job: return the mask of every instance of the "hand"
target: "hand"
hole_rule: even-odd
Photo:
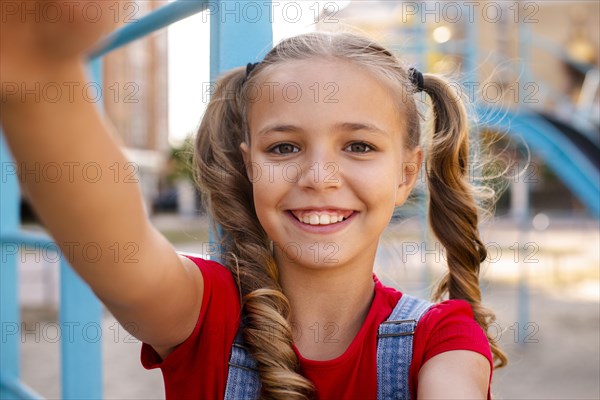
[[[114,20],[114,13],[108,9],[113,2],[100,0],[96,1],[22,1],[0,0],[0,82],[4,88],[4,82],[33,82],[46,79],[52,79],[58,71],[66,65],[71,65],[75,62],[83,61],[85,52],[103,36],[115,29],[118,25]]]

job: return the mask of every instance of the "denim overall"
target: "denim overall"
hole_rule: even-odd
[[[389,318],[380,325],[378,330],[377,351],[377,400],[398,400],[403,399],[410,400],[409,383],[409,370],[412,358],[413,335],[418,321],[433,304],[409,295],[403,294]],[[259,399],[261,385],[256,362],[243,345],[241,330],[239,330],[233,343],[229,366],[229,370],[224,400],[253,399]]]

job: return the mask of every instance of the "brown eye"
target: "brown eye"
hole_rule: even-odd
[[[277,145],[272,148],[271,151],[276,153],[279,154],[288,154],[297,152],[297,147],[289,143],[284,143]]]
[[[351,152],[358,153],[364,153],[368,152],[372,150],[372,147],[366,143],[362,142],[356,142],[351,144],[350,144],[346,149]]]

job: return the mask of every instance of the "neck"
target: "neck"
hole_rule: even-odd
[[[280,283],[291,305],[292,312],[291,320],[295,333],[295,344],[303,356],[312,359],[329,359],[340,355],[351,342],[362,325],[370,307],[374,293],[374,285],[372,273],[374,255],[366,255],[354,263],[321,269],[309,268],[290,263],[278,263]]]

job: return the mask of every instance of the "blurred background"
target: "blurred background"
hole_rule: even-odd
[[[473,184],[485,177],[501,195],[480,230],[489,255],[480,273],[484,303],[496,312],[497,320],[490,329],[509,356],[509,366],[494,373],[492,392],[496,399],[600,399],[600,196],[600,102],[599,85],[600,3],[596,1],[524,1],[418,2],[365,0],[347,1],[275,2],[271,11],[274,42],[291,35],[315,30],[356,32],[368,35],[394,51],[408,66],[418,66],[421,71],[446,74],[466,98],[474,123],[471,135],[481,143],[479,150],[504,163],[474,164]],[[190,166],[193,137],[208,101],[211,76],[209,10],[191,16],[106,55],[102,62],[103,108],[121,138],[143,190],[148,212],[154,223],[179,250],[211,256],[207,218],[191,178]],[[18,258],[18,294],[22,324],[19,336],[21,380],[45,398],[61,398],[60,344],[56,334],[60,299],[60,274],[56,259],[34,249],[21,248]],[[427,298],[443,272],[444,250],[426,230],[426,192],[423,184],[415,190],[414,201],[398,211],[381,242],[375,269],[384,283]],[[140,345],[104,310],[101,324],[104,398],[159,399],[164,397],[161,372],[143,370],[139,361]],[[170,3],[165,1],[131,1],[122,10],[139,19]],[[20,198],[20,226],[27,232],[43,232],[25,197]],[[249,18],[248,2],[229,2],[241,18]]]

